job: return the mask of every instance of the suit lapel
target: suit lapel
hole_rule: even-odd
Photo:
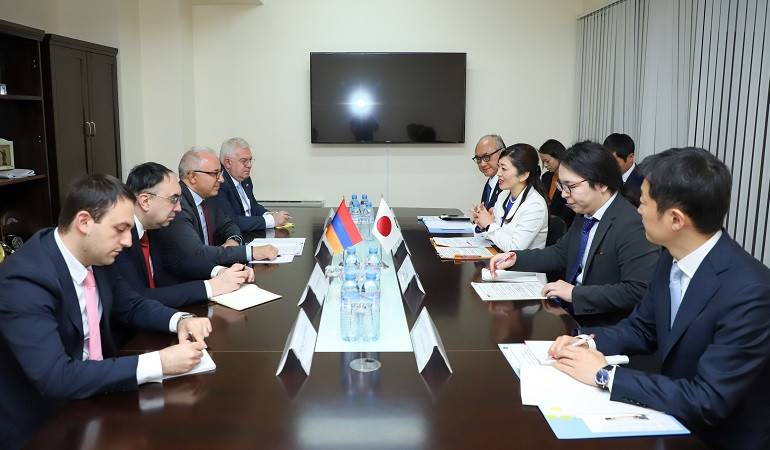
[[[257,203],[255,198],[253,194],[253,184],[250,177],[247,177],[242,184],[243,190],[244,188],[245,193],[250,205],[251,214],[252,216],[256,215],[255,211],[257,210]]]
[[[199,215],[198,210],[193,197],[189,189],[184,182],[180,181],[182,196],[182,202],[186,202],[188,208],[191,212],[194,221],[197,226],[197,231],[199,235],[201,242],[205,242],[203,235],[202,226]]]
[[[717,291],[719,287],[719,274],[729,267],[732,253],[726,247],[727,235],[724,231],[722,236],[703,261],[690,281],[678,311],[667,341],[664,342],[661,358],[664,362],[668,354],[690,325],[697,317]],[[658,326],[669,327],[670,319],[670,295],[668,295],[669,304],[668,308],[669,314],[665,316],[665,324],[658,320]],[[665,284],[668,291],[668,279]]]
[[[129,251],[134,264],[138,264],[140,271],[144,276],[145,285],[149,285],[149,281],[148,277],[147,270],[144,260],[144,256],[143,252],[136,228],[132,228],[131,232],[132,234],[132,245],[128,251]],[[148,233],[148,230],[145,230],[145,233]]]
[[[106,273],[102,267],[94,267],[93,270],[99,297],[99,302],[102,308],[102,313],[100,321],[100,333],[102,345],[102,351],[105,356],[110,356],[114,354],[114,345],[112,341],[110,322],[113,298],[112,295],[111,284]]]
[[[47,249],[47,254],[52,255],[52,261],[56,271],[62,294],[62,307],[66,312],[67,316],[75,327],[79,332],[81,337],[84,335],[83,330],[82,316],[76,292],[75,293],[74,283],[65,261],[54,239],[53,230],[42,239]]]
[[[616,217],[616,213],[615,208],[617,203],[616,202],[619,197],[616,197],[612,202],[599,222],[590,246],[583,271],[583,280],[585,281],[586,274],[589,273],[593,258],[597,249],[602,242],[607,233],[611,227]]]

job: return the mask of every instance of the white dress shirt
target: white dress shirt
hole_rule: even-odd
[[[88,350],[89,330],[85,306],[85,298],[83,284],[90,268],[85,267],[68,249],[63,242],[56,227],[54,234],[54,238],[57,246],[64,259],[73,282],[74,287],[79,303],[83,325],[84,340],[82,360],[87,360],[89,356]],[[137,384],[143,384],[149,382],[161,382],[163,376],[161,359],[158,351],[138,355],[136,374]],[[169,331],[175,333],[179,319],[184,313],[176,312],[169,321]],[[100,320],[103,311],[97,286],[96,293],[96,298]]]
[[[587,259],[596,231],[600,225],[602,217],[617,196],[617,191],[591,216],[585,215],[586,218],[593,218],[598,220],[590,230],[584,254],[582,256],[581,267],[585,268]],[[576,279],[576,284],[582,284],[585,271],[583,269]]]
[[[634,162],[631,167],[625,172],[622,175],[622,180],[624,184],[626,183],[630,175],[633,171],[635,169],[636,165]]]

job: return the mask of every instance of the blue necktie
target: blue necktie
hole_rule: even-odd
[[[583,257],[587,249],[587,245],[591,229],[598,221],[598,219],[585,217],[582,225],[580,242],[579,247],[573,267],[572,273],[569,279],[569,284],[575,284],[578,276],[582,273],[583,268],[582,265]]]
[[[482,202],[488,210],[491,206],[488,204],[490,199],[491,193],[491,187],[487,181],[484,188],[482,198]]]
[[[683,273],[676,261],[674,261],[671,268],[670,275],[670,283],[669,285],[671,306],[670,327],[672,327],[679,308],[680,308],[682,300],[682,277]]]

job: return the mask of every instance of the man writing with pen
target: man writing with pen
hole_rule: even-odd
[[[629,317],[614,326],[593,329],[594,337],[560,336],[549,350],[556,368],[582,382],[610,390],[612,400],[649,407],[677,417],[706,442],[718,448],[750,450],[770,449],[770,430],[767,426],[767,414],[770,409],[770,391],[765,385],[770,375],[770,270],[740,247],[721,227],[730,204],[731,176],[726,166],[713,155],[702,149],[686,148],[669,150],[649,157],[642,163],[643,180],[639,210],[648,239],[664,248],[648,291]],[[650,354],[657,351],[661,362],[661,374],[652,374],[608,364],[605,354]]]
[[[554,298],[566,310],[577,317],[604,314],[614,319],[618,316],[625,317],[639,301],[646,290],[660,251],[645,239],[640,217],[631,204],[618,192],[622,184],[620,171],[615,160],[601,145],[590,142],[580,142],[566,152],[559,166],[559,182],[557,186],[569,207],[578,214],[566,234],[554,244],[542,249],[521,250],[498,254],[490,261],[490,270],[509,269],[520,271],[558,273],[564,274],[561,280],[546,284],[543,295]]]

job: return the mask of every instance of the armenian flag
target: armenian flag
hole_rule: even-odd
[[[334,254],[340,253],[346,248],[357,244],[363,240],[352,218],[343,198],[333,218],[327,227],[325,234],[326,242]]]

